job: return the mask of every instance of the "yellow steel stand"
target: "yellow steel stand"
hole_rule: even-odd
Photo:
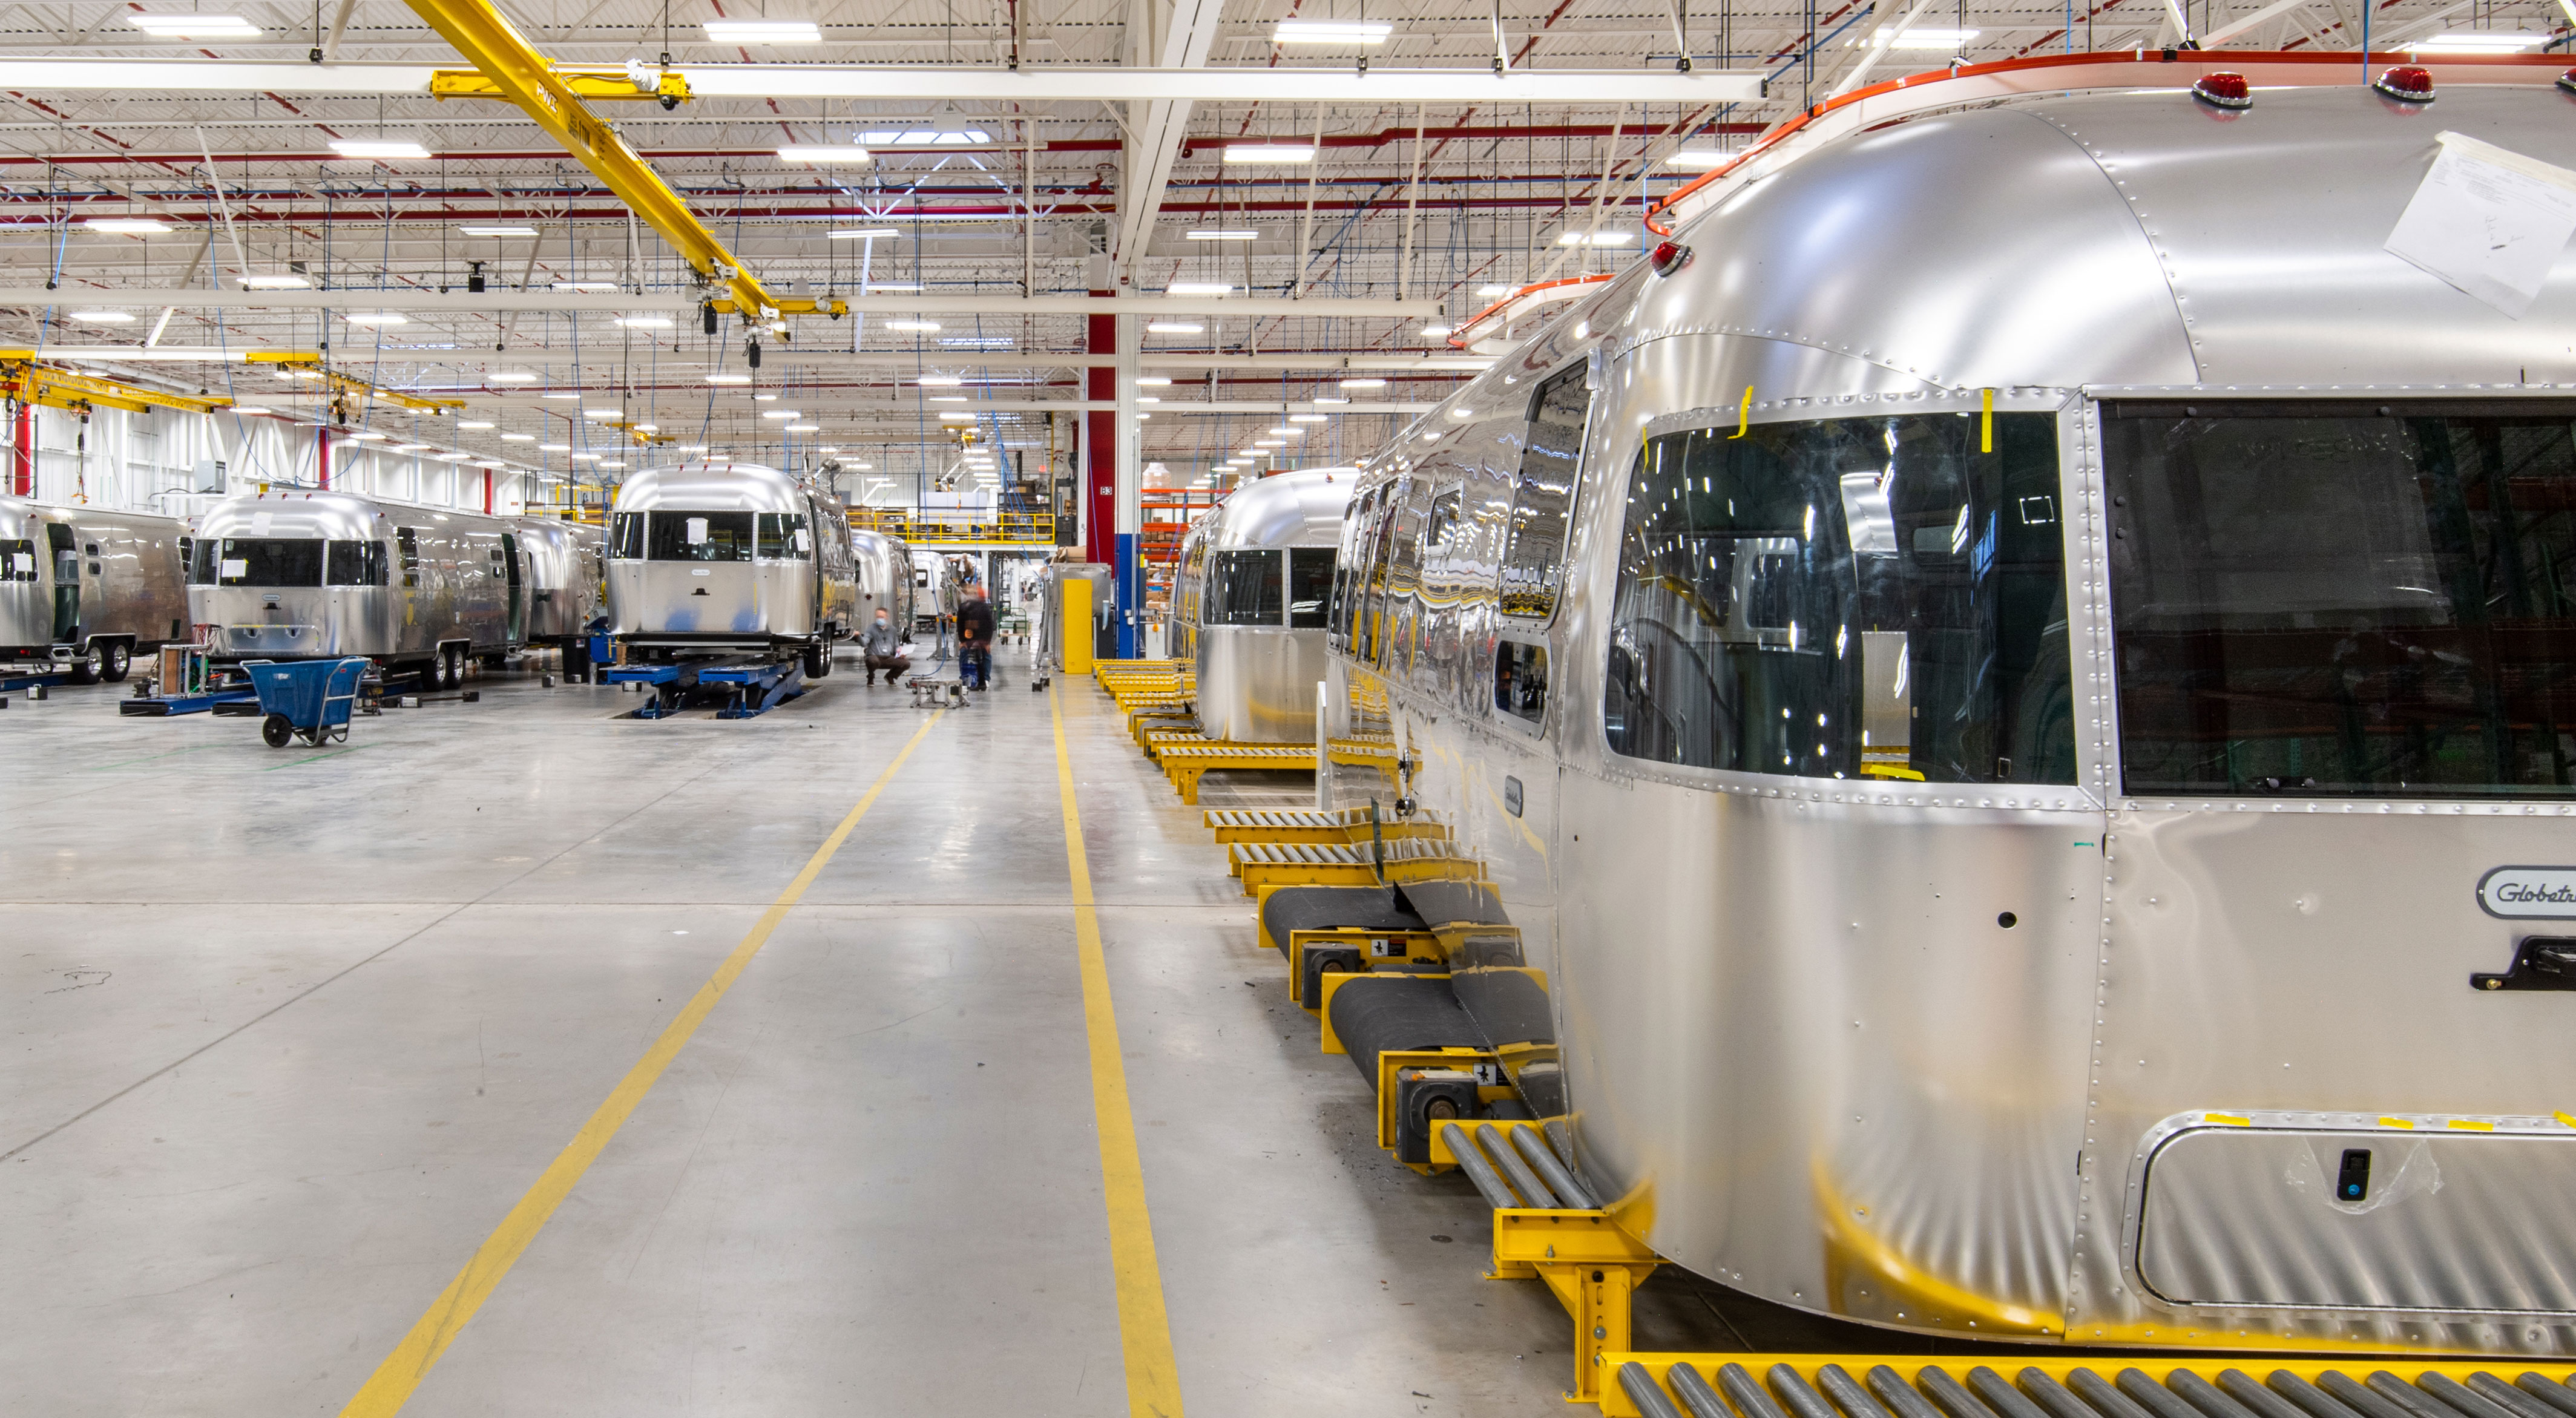
[[[1576,1384],[1567,1396],[1571,1401],[1597,1404],[1611,1387],[1603,1354],[1628,1351],[1631,1340],[1631,1298],[1636,1287],[1661,1263],[1654,1253],[1596,1211],[1500,1209],[1493,1212],[1493,1267],[1488,1279],[1537,1277],[1548,1285],[1576,1323]]]
[[[1089,582],[1079,578],[1066,578],[1061,589],[1059,642],[1062,647],[1063,672],[1069,675],[1091,674],[1094,669],[1092,637],[1092,594]]]

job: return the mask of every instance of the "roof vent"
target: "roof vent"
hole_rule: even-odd
[[[2251,87],[2245,76],[2236,72],[2219,71],[2204,75],[2193,84],[2191,91],[2195,98],[2214,107],[2230,110],[2244,110],[2253,107]]]
[[[2372,82],[2372,88],[2384,96],[2401,102],[2418,104],[2432,102],[2436,96],[2432,77],[2426,68],[2408,65],[2390,67]]]
[[[1691,248],[1671,241],[1658,243],[1650,255],[1651,268],[1658,277],[1668,277],[1689,263],[1693,254]]]

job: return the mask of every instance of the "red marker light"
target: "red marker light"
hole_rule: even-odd
[[[1692,258],[1691,248],[1671,241],[1665,241],[1658,244],[1650,254],[1650,263],[1655,274],[1660,277],[1667,277],[1688,264]]]
[[[2391,67],[2371,83],[2374,90],[2389,98],[2408,103],[2429,103],[2436,98],[2432,77],[2427,69],[2412,65]]]
[[[2194,83],[2191,92],[2196,99],[2219,108],[2231,110],[2249,109],[2254,104],[2250,84],[2243,74],[2222,71],[2207,74]]]

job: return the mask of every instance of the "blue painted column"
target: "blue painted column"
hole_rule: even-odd
[[[1142,603],[1142,578],[1138,551],[1141,537],[1136,531],[1119,531],[1115,537],[1115,572],[1118,603],[1118,658],[1135,660],[1139,654],[1139,630],[1136,614]]]

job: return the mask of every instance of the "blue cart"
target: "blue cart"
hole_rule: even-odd
[[[287,661],[244,661],[240,667],[251,679],[262,715],[262,737],[271,747],[283,747],[296,735],[315,747],[334,737],[346,741],[354,700],[371,661],[359,656],[334,660]]]

